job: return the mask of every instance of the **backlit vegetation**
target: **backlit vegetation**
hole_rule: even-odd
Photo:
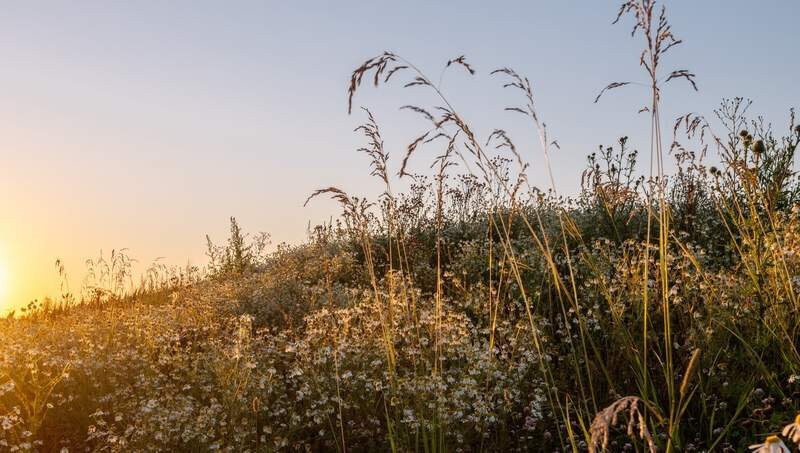
[[[776,128],[750,113],[747,99],[725,99],[711,118],[689,114],[670,121],[660,118],[662,85],[678,81],[695,90],[694,73],[664,68],[664,55],[677,44],[663,10],[646,0],[624,3],[618,21],[634,21],[634,36],[644,42],[641,64],[650,90],[643,112],[652,119],[646,163],[626,137],[589,155],[579,195],[559,196],[552,178],[540,189],[526,179],[529,165],[549,166],[550,155],[559,149],[536,105],[532,81],[508,67],[494,70],[499,89],[512,89],[520,101],[498,114],[526,116],[539,139],[539,155],[516,148],[511,132],[499,128],[480,138],[436,82],[403,57],[387,51],[354,70],[348,91],[350,110],[364,116],[362,153],[385,190],[372,200],[329,187],[314,191],[309,199],[332,196],[343,208],[340,219],[313,229],[305,243],[267,252],[267,236],[248,237],[232,218],[229,242],[218,246],[209,238],[207,269],[174,269],[155,263],[134,283],[133,263],[124,250],[90,261],[79,295],[62,285],[62,295],[0,321],[0,447],[16,451],[684,451],[780,451],[800,440],[800,298],[800,187],[793,166],[800,130],[791,111],[787,127]],[[397,160],[388,158],[377,119],[367,110],[353,109],[355,97],[367,85],[399,84],[433,93],[434,104],[402,106],[428,123]],[[447,61],[441,77],[456,70],[472,75],[476,70],[463,56]],[[427,162],[431,174],[409,174],[413,162]],[[625,86],[628,82],[611,82],[596,101]],[[665,175],[666,160],[674,161],[676,171]]]

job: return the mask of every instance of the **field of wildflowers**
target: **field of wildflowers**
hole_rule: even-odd
[[[361,128],[371,172],[386,188],[376,200],[355,197],[333,186],[318,190],[310,197],[331,196],[343,206],[340,219],[310,230],[307,242],[267,252],[265,236],[247,237],[232,218],[230,239],[222,246],[209,241],[207,270],[150,268],[137,286],[125,251],[91,262],[81,295],[65,294],[0,321],[0,449],[7,451],[75,452],[80,451],[594,451],[779,452],[796,450],[800,435],[800,184],[793,166],[800,130],[792,111],[787,126],[775,129],[758,116],[751,120],[747,99],[724,99],[712,120],[688,114],[673,121],[667,138],[662,138],[659,111],[662,84],[679,79],[694,85],[694,75],[685,70],[660,73],[661,58],[677,43],[664,13],[649,0],[625,2],[619,18],[633,20],[645,44],[641,62],[652,83],[646,113],[652,117],[652,173],[643,175],[626,137],[589,155],[580,193],[568,198],[531,186],[526,177],[528,162],[503,128],[480,139],[438,86],[412,64],[390,51],[368,60],[354,71],[348,93],[351,105],[365,79],[375,85],[397,82],[433,92],[435,105],[403,107],[427,119],[430,127],[411,142],[402,160],[389,160],[377,121],[368,110]],[[531,81],[508,67],[495,71],[501,85],[520,93],[522,105],[507,110],[527,116],[541,140],[544,163],[555,146],[535,105]],[[407,175],[407,162],[421,158],[423,148],[432,155],[431,175]],[[446,62],[445,70],[475,71],[463,56]],[[399,177],[411,179],[410,189],[400,194],[391,189]],[[666,159],[674,159],[677,170],[669,176],[662,171]],[[604,92],[626,85],[612,82]]]

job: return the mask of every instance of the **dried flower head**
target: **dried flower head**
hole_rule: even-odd
[[[638,424],[638,436],[647,443],[650,453],[656,453],[656,447],[651,435],[648,430],[645,417],[639,409],[638,405],[641,399],[635,396],[627,396],[616,401],[598,413],[595,417],[590,428],[591,438],[590,453],[595,453],[600,445],[604,451],[609,446],[610,429],[617,424],[619,418],[619,414],[627,412],[628,421],[627,426],[627,432],[628,436],[634,436],[634,426]]]

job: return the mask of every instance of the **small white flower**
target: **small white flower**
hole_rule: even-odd
[[[751,445],[749,447],[752,451],[752,453],[790,453],[790,451],[786,445],[782,441],[778,436],[772,435],[765,439],[764,443]]]
[[[794,422],[785,426],[782,431],[783,436],[787,437],[796,443],[800,443],[800,414],[798,414],[795,419]]]

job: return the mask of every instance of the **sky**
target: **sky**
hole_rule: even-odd
[[[438,75],[445,61],[463,54],[478,72],[473,78],[460,71],[448,71],[441,88],[460,112],[484,135],[496,127],[506,127],[532,164],[531,183],[547,188],[546,171],[530,125],[502,108],[518,101],[489,71],[507,65],[532,79],[539,111],[560,146],[551,160],[559,192],[576,192],[586,155],[626,134],[635,148],[647,148],[648,119],[637,112],[648,95],[637,85],[613,92],[596,104],[592,102],[601,88],[614,81],[645,80],[638,62],[640,39],[630,38],[631,19],[612,26],[619,2],[527,1],[402,2],[148,1],[18,1],[5,3],[0,26],[0,309],[14,307],[60,291],[54,261],[63,260],[73,292],[79,290],[87,258],[126,247],[141,271],[159,256],[168,264],[205,264],[205,234],[224,242],[230,216],[235,216],[246,231],[270,233],[273,243],[303,241],[308,225],[326,221],[339,212],[334,203],[322,200],[303,207],[307,195],[316,188],[335,185],[355,194],[374,196],[379,191],[364,156],[354,152],[363,142],[353,130],[365,117],[359,109],[347,115],[346,90],[350,73],[366,59],[388,49],[404,57],[431,75]],[[666,1],[674,33],[685,41],[664,60],[665,69],[689,69],[697,74],[699,93],[682,83],[671,84],[664,94],[663,115],[666,131],[677,116],[691,111],[710,116],[722,97],[742,96],[754,99],[752,110],[783,128],[790,108],[799,104],[797,47],[800,1]],[[394,85],[377,89],[367,86],[356,96],[355,106],[370,107],[379,122],[395,166],[406,146],[425,126],[415,115],[397,108],[410,103],[429,105],[433,99],[424,91]],[[421,155],[416,168],[427,168]]]

